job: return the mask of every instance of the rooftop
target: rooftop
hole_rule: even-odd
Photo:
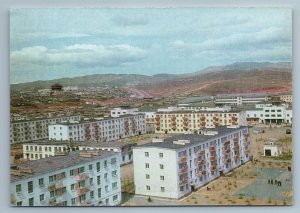
[[[80,153],[84,153],[86,154],[90,152],[71,152],[67,155],[63,156],[55,156],[33,161],[28,161],[24,163],[14,165],[13,164],[11,168],[15,167],[18,168],[28,168],[32,169],[32,173],[24,173],[23,172],[21,176],[11,174],[11,182],[19,181],[20,180],[30,178],[63,169],[77,165],[79,165],[97,160],[103,158],[105,158],[111,156],[116,155],[116,153],[108,151],[104,151],[100,150],[97,154],[99,154],[88,157],[84,157],[80,155]]]
[[[113,141],[96,143],[96,142],[75,141],[74,141],[73,140],[72,145],[76,146],[80,146],[99,147],[123,147],[129,145],[136,145],[136,143],[129,142],[129,141],[121,142]],[[38,141],[34,141],[25,143],[22,144],[25,145],[67,145],[71,142],[67,141],[63,141],[47,140],[42,140]]]
[[[211,96],[204,96],[200,97],[191,97],[184,99],[183,99],[178,102],[180,104],[191,103],[205,101],[209,101],[213,100],[213,97]]]
[[[35,118],[31,118],[27,120],[15,120],[11,122],[12,124],[17,123],[25,123],[33,121],[49,120],[53,119],[64,118],[68,118],[78,116],[80,117],[80,115],[73,115],[71,116],[67,115],[69,116],[64,116],[48,117],[43,117]]]
[[[242,111],[243,110],[236,109],[232,109],[234,110],[224,111],[226,112],[220,111],[216,111],[218,110],[212,111],[208,111],[204,110],[194,111],[184,110],[170,111],[158,112],[155,114],[174,114],[179,113],[184,114],[184,113],[188,114],[193,113],[207,113],[205,114],[212,113],[238,113]]]
[[[190,146],[195,144],[204,143],[216,138],[219,138],[228,134],[231,133],[247,128],[249,128],[245,126],[239,126],[241,127],[234,128],[220,127],[209,129],[206,130],[211,131],[216,131],[219,133],[215,135],[211,135],[191,134],[184,134],[176,135],[172,137],[164,139],[164,141],[162,142],[149,143],[137,146],[136,148],[143,147],[152,147],[170,149],[175,150]],[[180,140],[189,140],[190,142],[185,144],[185,145],[174,144],[173,142]]]
[[[239,96],[246,97],[264,97],[269,96],[268,94],[264,93],[237,93],[235,94],[218,94],[214,97],[217,98],[222,98],[237,97],[241,97]]]

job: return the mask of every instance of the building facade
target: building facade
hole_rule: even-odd
[[[221,112],[217,111],[213,112],[209,111],[202,111],[196,112],[192,111],[162,112],[158,112],[156,115],[156,128],[155,133],[186,133],[195,131],[201,128],[212,128],[220,126],[233,125],[238,125],[242,126],[246,125],[246,113],[243,111],[235,111],[234,110],[227,112]]]
[[[138,114],[138,110],[139,112],[138,108],[126,109],[119,108],[115,108],[111,110],[110,111],[111,117],[118,117],[123,115],[134,114],[132,115],[137,114]]]
[[[223,127],[219,127],[214,130],[204,130],[196,134],[183,134],[171,137],[164,140],[138,146],[133,149],[134,163],[134,171],[135,193],[140,195],[161,197],[178,199],[190,193],[194,190],[204,185],[222,175],[232,170],[251,159],[250,148],[249,132],[247,127],[229,128]]]
[[[119,205],[121,201],[120,166],[118,159],[117,154],[113,152],[101,151],[95,152],[86,152],[82,153],[72,152],[65,156],[57,156],[35,161],[30,161],[11,167],[11,181],[10,185],[11,201],[11,206],[105,206],[107,205],[112,206]]]
[[[293,99],[292,94],[284,94],[280,95],[280,100],[287,103],[292,103],[293,101]]]
[[[116,140],[146,133],[146,129],[145,114],[137,114],[135,115],[125,115],[117,117],[111,118],[107,118],[99,120],[88,121],[84,121],[72,123],[64,123],[52,125],[49,125],[49,139],[58,140],[80,141],[95,142],[103,142]]]
[[[16,121],[12,121],[10,125],[10,142],[11,144],[27,142],[34,140],[48,139],[48,125],[65,122],[79,121],[80,120],[80,116],[66,116],[64,117],[58,117],[43,119],[28,120]]]
[[[121,165],[126,165],[124,164],[132,163],[133,157],[132,151],[132,147],[136,146],[136,143],[126,142],[119,142],[95,143],[78,142],[72,143],[64,141],[42,141],[40,142],[34,142],[22,144],[23,148],[23,159],[28,160],[37,160],[49,157],[54,156],[65,154],[70,151],[81,150],[79,151],[99,150],[103,150],[112,151],[118,153],[119,161]]]
[[[287,106],[288,105],[282,104],[284,105],[264,105],[260,107],[262,108],[257,108],[249,110],[246,110],[247,118],[248,125],[261,123],[266,124],[284,124],[282,123],[288,124],[292,124],[293,120],[293,116],[292,109]],[[256,106],[259,107],[261,106]]]
[[[214,100],[215,104],[226,105],[238,105],[249,104],[253,104],[261,102],[270,100],[271,97],[267,94],[261,93],[243,93],[239,94],[219,94],[214,97]]]

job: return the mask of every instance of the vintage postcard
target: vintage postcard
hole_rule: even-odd
[[[10,206],[174,206],[293,205],[292,126],[293,122],[292,103],[292,10],[288,8],[174,8],[106,9],[102,8],[20,9],[15,8],[10,11],[10,171]]]

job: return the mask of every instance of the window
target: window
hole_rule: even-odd
[[[146,188],[146,190],[150,191],[148,190],[150,190],[150,186],[147,185]]]
[[[80,195],[79,200],[81,201],[85,201],[86,199],[86,194],[82,194],[84,195]]]
[[[116,158],[112,158],[111,160],[111,164],[116,164]]]
[[[149,168],[149,163],[145,163],[145,168]]]
[[[29,182],[28,183],[28,193],[32,193],[33,191],[33,182],[31,181]]]
[[[101,180],[100,177],[101,179],[100,175],[98,176],[97,177],[97,185],[100,185]]]
[[[55,182],[54,181],[54,176],[49,176],[49,183]]]
[[[165,187],[161,187],[161,192],[165,192]]]
[[[107,160],[105,160],[104,163],[104,168],[107,168]]]
[[[89,184],[92,185],[93,183],[93,178],[89,178]]]
[[[163,153],[159,153],[159,158],[163,158]]]
[[[34,206],[34,198],[30,198],[29,201],[29,206]]]
[[[114,195],[113,197],[113,201],[116,201],[118,199],[118,195]]]
[[[160,176],[160,180],[163,181],[164,181],[164,176]]]
[[[89,166],[89,170],[91,171],[93,167],[93,165],[91,163]]]
[[[40,178],[39,181],[39,186],[42,187],[44,186],[44,178]]]
[[[180,191],[184,191],[184,186],[180,186]]]
[[[76,200],[74,199],[76,198],[72,198],[71,200],[71,204],[74,205],[75,205]]]
[[[108,192],[108,185],[105,186],[105,191]]]
[[[79,170],[80,173],[84,173],[85,169],[84,171],[84,167],[80,167]]]
[[[70,188],[72,189],[70,190],[74,190],[75,188],[75,184],[71,184]]]
[[[109,178],[108,177],[108,173],[105,173],[104,176],[105,179]]]
[[[53,198],[55,196],[55,192],[54,191],[50,191],[50,198]]]
[[[17,201],[17,206],[22,206],[22,201],[18,202]]]
[[[17,184],[19,185],[16,185],[16,192],[18,193],[22,191],[21,184]]]
[[[145,157],[149,157],[149,152],[145,152]]]
[[[94,197],[94,191],[91,191],[90,194],[90,198],[93,199]]]
[[[116,177],[117,175],[117,170],[113,171],[112,171],[111,175],[113,176],[111,177]]]
[[[42,195],[41,193],[40,197],[40,201],[44,201],[44,197],[45,198],[43,193]]]
[[[146,179],[150,179],[150,175],[148,174],[146,174]]]
[[[66,173],[64,172],[61,173],[61,178],[66,178]]]
[[[98,198],[101,198],[101,188],[98,188]]]
[[[115,183],[112,183],[112,189],[116,189],[117,187],[117,182],[113,182]]]
[[[97,172],[100,172],[100,162],[97,162],[96,166]]]
[[[162,164],[160,164],[160,169],[164,169],[164,165]]]

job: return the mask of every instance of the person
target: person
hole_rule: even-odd
[[[270,184],[270,179],[268,179],[268,184]]]
[[[148,200],[148,202],[151,202],[152,201],[149,195]]]

